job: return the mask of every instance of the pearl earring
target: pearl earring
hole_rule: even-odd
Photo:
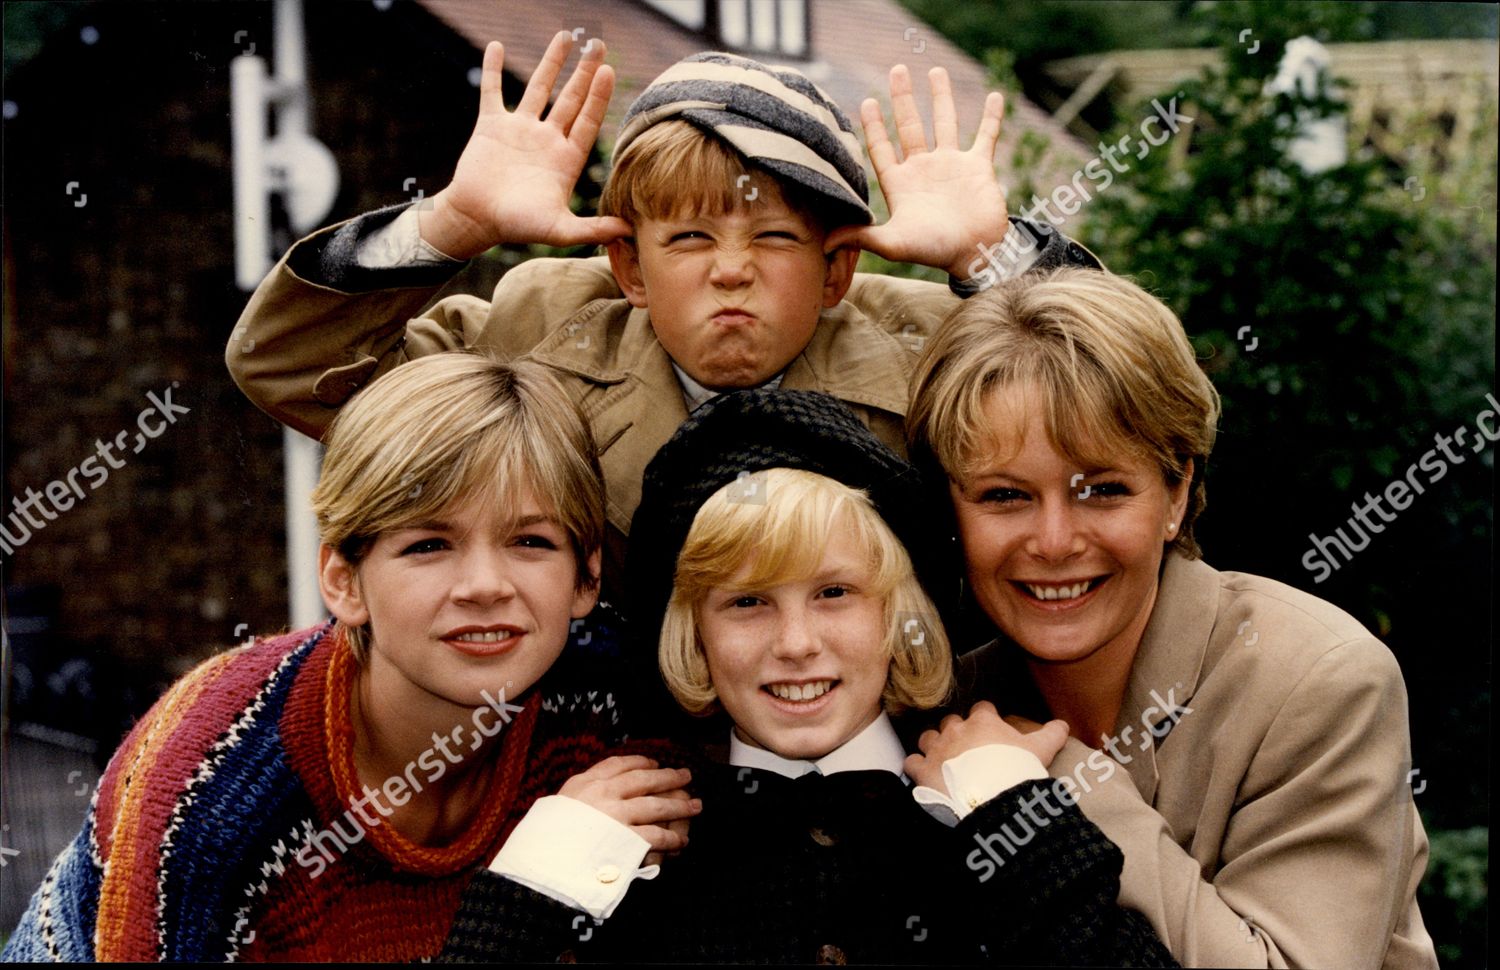
[[[1168,524],[1167,531],[1169,535],[1175,532],[1177,528],[1177,523],[1173,522]]]

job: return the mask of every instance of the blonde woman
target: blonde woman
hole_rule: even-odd
[[[702,806],[686,850],[652,881],[633,881],[640,852],[612,852],[610,839],[653,803],[607,771],[585,771],[561,788],[576,826],[568,833],[534,825],[530,816],[469,892],[444,955],[453,960],[652,960],[687,963],[1025,963],[1170,965],[1170,958],[1139,916],[1115,906],[1119,852],[1041,779],[1064,735],[1061,723],[1024,736],[986,706],[926,734],[911,756],[901,743],[891,715],[935,706],[950,693],[951,651],[927,591],[945,584],[944,560],[906,551],[926,549],[920,489],[910,466],[883,447],[846,407],[824,394],[752,390],[724,396],[701,408],[650,463],[632,533],[633,620],[659,632],[659,665],[671,693],[689,713],[715,717],[728,742],[727,761],[695,771]],[[1013,852],[1001,847],[1007,830],[1022,839]]]
[[[417,960],[437,954],[472,866],[493,855],[535,799],[610,752],[603,741],[620,706],[594,647],[604,630],[568,637],[595,604],[605,496],[587,427],[550,374],[535,364],[501,365],[478,356],[451,354],[426,358],[374,382],[336,418],[313,504],[321,528],[320,583],[334,621],[217,655],[177,682],[126,738],[107,769],[81,833],[51,869],[4,953],[8,960]],[[682,835],[661,825],[693,811],[684,797],[661,800],[668,817],[645,818],[629,835],[652,849],[677,848]],[[663,790],[681,788],[685,772],[647,774]],[[639,756],[624,762],[648,773],[655,763]]]
[[[1220,408],[1179,321],[1167,307],[1130,281],[1109,274],[1061,271],[1010,282],[965,304],[928,345],[915,379],[907,430],[913,459],[948,486],[974,598],[1002,636],[962,660],[961,702],[990,699],[1008,714],[1066,721],[1072,737],[1050,764],[1051,774],[1077,793],[1083,811],[1125,852],[1120,901],[1141,911],[1184,965],[1435,967],[1435,953],[1415,901],[1428,846],[1405,776],[1411,760],[1404,684],[1392,653],[1351,616],[1315,596],[1263,577],[1215,570],[1200,559],[1192,528],[1205,502],[1204,473]]]

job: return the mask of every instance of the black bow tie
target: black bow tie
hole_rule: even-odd
[[[793,779],[767,769],[726,766],[724,785],[749,797],[764,794],[775,799],[821,804],[849,801],[870,801],[889,797],[894,793],[903,793],[908,790],[898,774],[883,770],[864,770],[842,771],[826,775],[815,770]]]

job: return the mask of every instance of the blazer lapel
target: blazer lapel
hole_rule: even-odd
[[[1145,801],[1153,805],[1158,781],[1156,750],[1186,712],[1201,675],[1205,653],[1217,618],[1217,572],[1204,563],[1172,553],[1166,556],[1155,605],[1134,661],[1113,736],[1118,740],[1121,751],[1132,758],[1125,766]],[[1128,743],[1122,734],[1128,726],[1131,732]]]

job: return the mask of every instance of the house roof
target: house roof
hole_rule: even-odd
[[[499,4],[491,0],[418,0],[419,4],[479,49],[496,38],[505,44],[507,72],[529,78],[557,30],[584,28],[579,41],[598,35],[609,44],[608,62],[616,69],[617,83],[603,135],[612,140],[625,109],[647,84],[670,65],[709,44],[703,36],[635,0],[595,0],[583,8],[567,0]],[[888,70],[897,63],[905,63],[917,76],[938,65],[948,69],[957,103],[963,144],[971,140],[989,84],[985,68],[893,0],[809,0],[812,56],[808,60],[782,59],[810,76],[857,123],[860,102],[867,97],[877,97],[889,113]],[[1036,179],[1044,185],[1065,179],[1091,156],[1090,149],[1036,105],[1018,93],[1009,94],[997,158],[1006,183],[1014,182],[1005,169],[1021,136],[1029,131],[1044,136],[1052,146]],[[919,104],[930,121],[930,104],[923,105],[924,79],[915,77]]]

